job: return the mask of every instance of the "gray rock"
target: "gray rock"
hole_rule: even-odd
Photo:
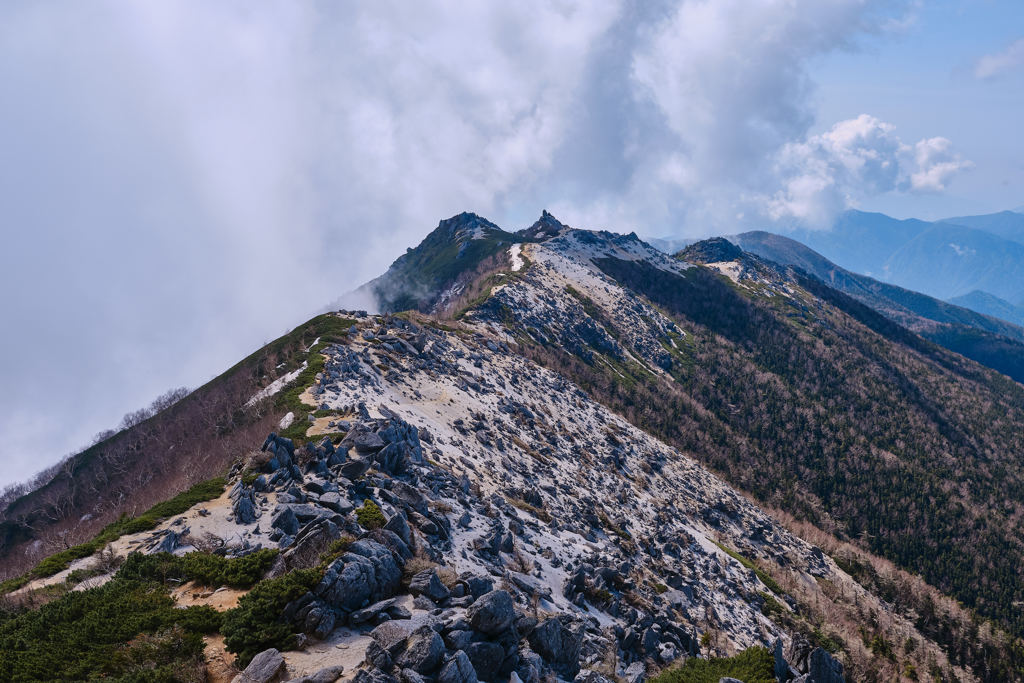
[[[427,515],[429,512],[429,499],[417,488],[401,481],[395,481],[392,487],[392,491],[399,499],[421,515]]]
[[[354,433],[350,432],[343,441],[343,445],[352,447],[359,453],[375,453],[385,447],[385,442],[376,433],[370,432],[364,432]]]
[[[353,543],[343,556],[331,564],[313,592],[334,607],[346,612],[351,612],[392,596],[399,589],[402,572],[391,551],[377,542],[364,539]]]
[[[436,670],[440,664],[445,651],[445,647],[440,635],[428,626],[423,626],[416,630],[409,638],[405,650],[396,659],[396,664],[403,669],[408,668],[422,674],[429,674]]]
[[[407,561],[412,558],[413,554],[409,548],[398,535],[391,531],[382,528],[373,530],[366,534],[365,538],[367,538],[383,545],[393,552],[399,558],[402,565]]]
[[[445,634],[443,638],[447,647],[453,650],[464,650],[469,647],[474,635],[472,631],[455,629]]]
[[[341,676],[344,671],[344,667],[340,665],[335,665],[320,670],[313,674],[292,679],[285,683],[335,683]]]
[[[640,643],[643,652],[649,655],[654,654],[657,650],[661,636],[660,629],[656,626],[652,626],[644,631]]]
[[[341,537],[341,531],[332,521],[324,519],[310,523],[296,535],[294,543],[291,548],[284,553],[283,558],[288,569],[315,567],[319,562],[319,558],[329,547],[332,542]]]
[[[455,653],[443,667],[439,673],[437,679],[437,683],[478,683],[477,674],[471,663],[467,654],[464,651],[460,650]]]
[[[582,642],[582,628],[577,632],[570,630],[558,617],[553,617],[546,620],[535,628],[528,638],[531,648],[547,662],[556,673],[566,680],[572,680],[580,670],[579,659]]]
[[[437,607],[435,603],[424,595],[415,596],[413,604],[414,609],[425,611],[432,611]]]
[[[386,610],[388,615],[395,620],[407,620],[412,618],[412,614],[408,609],[401,605],[394,605]]]
[[[291,511],[299,522],[304,524],[317,519],[334,517],[335,513],[319,505],[311,503],[290,503],[277,505],[274,511],[279,511],[286,509]]]
[[[368,460],[362,460],[350,459],[341,466],[340,471],[341,476],[352,481],[354,481],[365,474],[369,469],[372,463]]]
[[[394,622],[390,621],[377,626],[370,634],[375,643],[386,651],[394,655],[401,651],[405,640],[409,635],[408,629],[404,626]]]
[[[646,678],[646,669],[644,663],[641,661],[636,661],[629,665],[624,672],[625,683],[642,683]]]
[[[319,502],[321,505],[339,514],[346,515],[354,510],[354,506],[338,492],[328,492],[321,495]]]
[[[172,553],[179,545],[179,541],[180,537],[178,533],[168,530],[163,535],[162,539],[155,546],[151,552],[161,552]]]
[[[406,447],[404,443],[391,443],[376,452],[375,458],[379,471],[391,474],[400,474],[404,472],[406,468]]]
[[[349,623],[354,626],[369,622],[374,620],[383,612],[387,612],[396,602],[396,598],[390,598],[385,600],[375,603],[365,608],[352,612],[349,616]]]
[[[253,489],[249,487],[244,487],[238,496],[233,506],[233,513],[235,522],[239,524],[248,524],[253,522],[258,518]]]
[[[280,529],[285,535],[293,536],[298,532],[299,526],[295,513],[288,507],[284,507],[276,512],[271,519],[270,526],[273,528]]]
[[[515,671],[516,674],[522,683],[541,683],[542,677],[546,678],[545,666],[541,656],[526,647],[520,649],[519,663]]]
[[[809,679],[812,683],[844,683],[843,665],[823,649],[819,647],[814,649],[811,653],[810,658]]]
[[[320,640],[326,639],[333,630],[336,624],[336,615],[332,609],[313,608],[307,615],[304,625],[304,632],[308,633]]]
[[[351,679],[352,683],[399,683],[398,679],[377,668],[370,668],[368,669],[361,669],[356,672],[355,676]]]
[[[590,669],[582,669],[575,679],[574,683],[615,683],[598,672]]]
[[[721,677],[717,683],[743,683],[743,681],[730,677]]]
[[[789,676],[789,666],[784,658],[783,645],[781,638],[775,640],[773,649],[774,665],[774,673],[778,681],[786,681]]]
[[[466,617],[474,629],[488,636],[496,636],[507,630],[512,624],[515,615],[513,602],[510,594],[503,590],[494,590],[480,597],[466,610]]]
[[[464,580],[467,588],[474,599],[478,599],[485,594],[493,590],[493,581],[487,577],[477,576],[470,576]]]
[[[233,679],[233,683],[273,683],[282,680],[285,669],[285,660],[277,649],[272,648],[255,655],[245,670]]]
[[[407,521],[402,513],[398,513],[391,517],[383,528],[394,533],[408,546],[411,544],[411,531]]]
[[[413,577],[408,590],[414,595],[425,595],[436,603],[440,603],[449,598],[450,594],[449,590],[443,584],[438,576],[436,568],[429,568],[418,573]]]
[[[425,683],[424,677],[412,669],[403,669],[400,673],[400,679],[402,683]]]
[[[476,642],[469,644],[465,651],[479,678],[486,681],[496,681],[503,661],[505,657],[505,650],[499,643],[486,642]]]

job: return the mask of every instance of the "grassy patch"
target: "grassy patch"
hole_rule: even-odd
[[[761,582],[774,593],[781,595],[785,593],[782,587],[768,574],[753,561],[717,542],[714,543],[727,554],[738,561],[745,567],[753,571]]]
[[[553,520],[550,514],[546,509],[531,504],[519,498],[508,496],[504,496],[508,503],[520,509],[530,513],[546,523],[549,523]]]
[[[689,659],[681,666],[668,669],[651,679],[651,683],[717,683],[722,677],[731,677],[747,683],[774,683],[775,679],[773,671],[774,661],[772,654],[764,647],[752,647],[730,658]]]
[[[85,543],[74,546],[49,556],[24,575],[0,583],[0,593],[6,593],[22,587],[33,579],[49,577],[67,568],[72,562],[92,555],[110,543],[127,534],[136,533],[153,529],[166,518],[185,512],[196,504],[217,498],[222,494],[227,484],[227,480],[221,476],[197,484],[171,499],[155,505],[138,517],[130,518],[124,517],[107,526],[93,539]]]

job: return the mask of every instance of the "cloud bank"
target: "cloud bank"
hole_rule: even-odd
[[[890,125],[864,116],[815,136],[808,61],[890,28],[905,16],[903,2],[879,0],[662,0],[650,3],[528,0],[500,5],[432,1],[416,3],[112,3],[11,2],[0,7],[0,81],[6,100],[0,111],[0,210],[6,245],[0,252],[1,317],[7,330],[0,360],[0,483],[26,477],[172,386],[197,385],[344,292],[375,275],[444,217],[470,209],[513,229],[527,223],[545,206],[571,224],[660,234],[707,234],[739,224],[785,218],[815,222],[871,193],[942,190],[966,164],[944,138],[901,143]]]
[[[827,228],[837,212],[856,204],[867,197],[888,192],[942,192],[957,173],[972,166],[954,152],[949,139],[938,137],[921,140],[912,145],[906,144],[896,136],[894,126],[865,114],[853,119],[837,123],[826,133],[812,136],[805,141],[784,144],[777,154],[776,174],[785,186],[767,201],[768,213],[773,220],[796,219],[810,227]]]

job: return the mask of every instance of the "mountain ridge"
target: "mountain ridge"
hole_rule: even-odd
[[[531,228],[511,233],[471,213],[445,220],[376,281],[386,297],[382,316],[351,310],[322,315],[232,368],[239,425],[225,430],[217,417],[203,440],[224,440],[230,488],[218,500],[176,512],[117,522],[112,553],[170,551],[194,563],[213,534],[233,560],[274,549],[274,565],[255,585],[256,596],[295,576],[313,582],[271,611],[282,640],[242,646],[235,616],[224,617],[225,640],[242,662],[278,656],[291,674],[311,674],[310,654],[346,644],[345,668],[363,683],[399,681],[407,664],[420,676],[517,676],[526,683],[548,676],[602,683],[617,678],[637,683],[658,670],[751,648],[766,655],[767,676],[811,680],[891,680],[917,671],[948,680],[1017,679],[1022,661],[1013,644],[1022,626],[1010,606],[1021,596],[1018,500],[1024,474],[1012,462],[1024,422],[1022,386],[921,337],[816,279],[718,240],[692,245],[677,259],[630,235],[572,229],[545,212]],[[48,558],[7,588],[24,597],[55,590],[83,572],[101,571],[96,581],[118,581],[95,544]],[[126,507],[88,498],[65,478],[65,499],[44,502],[26,533],[40,534],[49,517],[62,516],[66,528],[93,505],[101,525]],[[176,419],[188,428],[205,418],[200,392],[181,401],[174,419],[131,428],[121,438],[139,444],[135,462],[144,467]],[[214,476],[226,462],[195,461],[204,444],[173,441],[178,469]],[[499,628],[489,629],[475,616],[496,601],[508,606]],[[6,648],[0,666],[22,666],[21,652]],[[77,475],[108,461],[101,446]],[[973,619],[991,618],[980,632]]]

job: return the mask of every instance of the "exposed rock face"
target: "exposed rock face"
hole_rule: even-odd
[[[253,487],[249,486],[244,486],[240,480],[232,490],[230,496],[233,502],[233,512],[235,521],[240,524],[249,524],[255,521],[258,516],[255,499],[255,493]]]
[[[702,468],[591,401],[571,383],[514,355],[505,341],[481,335],[466,337],[393,319],[366,318],[374,327],[323,350],[327,362],[316,380],[318,409],[338,412],[333,428],[345,436],[312,440],[299,447],[272,433],[263,446],[271,455],[259,474],[260,486],[232,488],[236,523],[250,517],[238,501],[251,500],[255,519],[268,521],[247,536],[248,549],[272,543],[282,550],[272,575],[329,562],[322,578],[310,592],[288,604],[282,616],[297,633],[323,641],[345,627],[367,641],[365,665],[353,677],[362,683],[512,681],[530,683],[583,676],[591,683],[607,683],[596,670],[613,652],[617,678],[642,681],[647,661],[666,667],[696,653],[700,619],[713,609],[725,637],[738,649],[787,635],[767,622],[748,597],[766,589],[753,573],[715,548],[711,538],[756,557],[780,557],[797,566],[830,569],[829,562],[789,535]]]
[[[492,636],[500,634],[510,627],[515,616],[513,603],[510,594],[503,590],[496,590],[482,596],[474,602],[466,612],[466,616],[473,628],[485,635]]]
[[[567,680],[572,680],[580,671],[579,657],[582,644],[583,628],[578,628],[576,632],[567,627],[560,618],[553,617],[546,620],[535,628],[529,637],[530,646],[545,660],[558,675]]]
[[[344,555],[332,563],[313,592],[333,607],[344,612],[350,612],[394,595],[398,588],[402,573],[401,567],[391,551],[377,542],[363,540],[353,543]]]
[[[271,648],[256,655],[242,673],[234,678],[232,683],[274,683],[281,680],[285,672],[285,661],[279,650]]]
[[[438,674],[438,683],[477,683],[478,679],[475,671],[468,657],[464,651],[459,650],[451,657]]]
[[[427,569],[416,574],[413,578],[409,586],[409,591],[414,595],[424,595],[436,603],[444,602],[450,595],[449,591],[443,584],[437,574],[436,569]]]
[[[409,637],[404,651],[398,657],[395,663],[402,669],[411,669],[420,674],[429,674],[434,672],[440,664],[445,651],[445,646],[440,636],[430,627],[424,626],[417,630]]]
[[[821,648],[816,648],[811,652],[810,659],[810,669],[807,675],[807,679],[808,683],[843,683],[844,680],[842,664],[834,658],[826,651]]]

